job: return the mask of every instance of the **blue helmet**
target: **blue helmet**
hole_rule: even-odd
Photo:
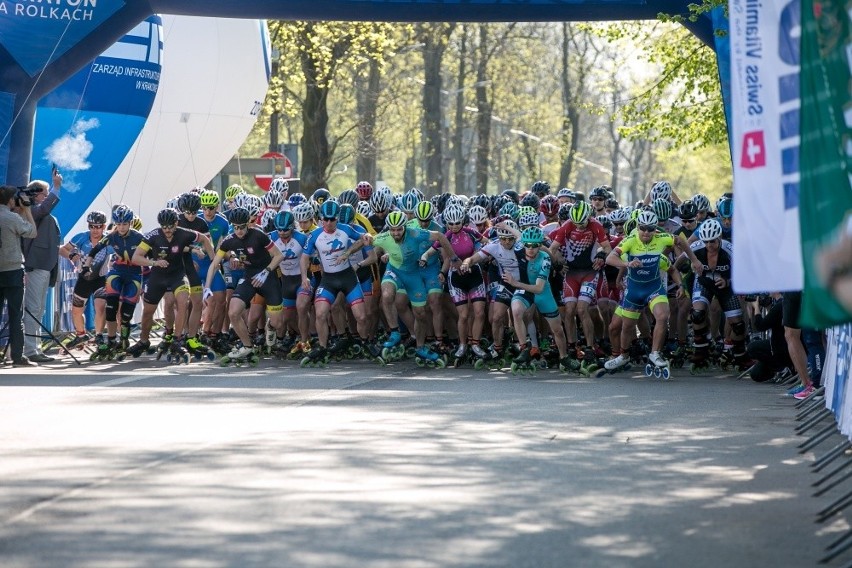
[[[355,215],[355,210],[352,205],[347,203],[339,206],[339,214],[338,219],[340,223],[345,224],[350,224],[354,221]]]
[[[726,219],[732,217],[733,213],[733,199],[729,198],[723,198],[718,202],[717,207],[717,211],[720,217]]]
[[[277,230],[285,231],[290,230],[294,228],[295,219],[292,213],[288,211],[281,211],[276,214],[274,221],[274,225]]]
[[[134,212],[127,206],[122,204],[117,206],[112,213],[112,221],[117,224],[122,223],[131,223],[134,217]]]
[[[291,209],[293,209],[297,206],[307,201],[307,198],[301,193],[294,193],[288,197],[288,203]]]
[[[340,205],[335,201],[324,201],[320,207],[320,218],[327,219],[332,218],[337,219],[339,215],[340,211]]]

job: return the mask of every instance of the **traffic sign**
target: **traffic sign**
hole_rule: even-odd
[[[268,159],[272,161],[270,171],[274,171],[274,176],[279,176],[288,179],[293,177],[293,170],[292,163],[285,155],[278,152],[267,152],[261,156],[261,159]],[[273,174],[264,174],[262,175],[256,175],[254,179],[257,185],[264,191],[268,191],[270,187],[273,178]]]

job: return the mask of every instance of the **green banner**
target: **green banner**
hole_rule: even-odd
[[[804,326],[821,329],[852,320],[852,185],[849,178],[852,173],[852,83],[847,52],[850,48],[850,24],[845,2],[837,0],[801,0],[801,90],[800,219],[805,280],[800,323]]]

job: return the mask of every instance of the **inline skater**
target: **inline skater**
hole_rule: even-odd
[[[228,306],[229,319],[238,339],[231,352],[222,359],[223,364],[235,361],[240,362],[253,357],[254,353],[248,328],[243,315],[256,294],[262,295],[266,302],[266,315],[272,327],[282,336],[282,301],[281,282],[278,277],[278,268],[283,258],[282,253],[262,230],[249,225],[251,218],[250,211],[238,207],[232,211],[231,217],[233,232],[222,240],[208,270],[204,288],[209,288],[220,265],[225,258],[238,261],[246,275],[237,283]]]
[[[190,305],[186,328],[186,340],[177,336],[181,341],[185,341],[185,348],[193,357],[200,357],[208,354],[208,348],[199,341],[198,335],[203,309],[203,294],[202,275],[206,276],[210,263],[210,259],[202,248],[200,242],[195,245],[186,249],[184,259],[184,264],[187,280]],[[198,215],[202,205],[200,195],[189,192],[182,195],[178,201],[178,207],[181,214],[178,221],[178,227],[194,231],[205,236],[210,240],[210,230],[207,221]],[[164,307],[167,313],[171,309],[167,300]],[[167,293],[166,299],[170,298]]]
[[[221,271],[216,271],[211,287],[207,290],[203,290],[203,299],[206,303],[205,312],[203,318],[203,333],[207,339],[207,343],[223,355],[231,350],[227,343],[227,334],[223,333],[223,329],[226,319],[226,292],[227,288],[224,276]],[[230,231],[230,225],[225,217],[218,212],[220,201],[219,195],[213,191],[203,191],[200,196],[203,220],[207,223],[211,245],[215,251],[221,241]],[[206,262],[206,268],[202,268],[198,273],[205,277],[210,264]]]
[[[274,222],[276,231],[269,236],[282,255],[280,266],[283,304],[282,326],[284,330],[291,330],[297,333],[300,332],[297,303],[302,279],[301,278],[300,260],[307,242],[307,235],[295,231],[295,219],[293,213],[289,211],[280,211],[276,216]],[[283,355],[291,350],[285,345],[285,338],[280,335],[276,335],[276,351]]]

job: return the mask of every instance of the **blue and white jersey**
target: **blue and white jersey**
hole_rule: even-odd
[[[285,243],[280,238],[276,230],[268,234],[270,238],[283,255],[283,259],[279,266],[284,276],[297,276],[301,275],[300,262],[301,257],[308,239],[306,235],[293,231],[290,239]]]
[[[309,236],[307,244],[304,248],[305,254],[312,255],[316,254],[320,261],[323,271],[327,273],[335,273],[340,272],[350,267],[349,261],[338,262],[348,248],[354,244],[361,236],[348,225],[338,224],[337,228],[330,233],[321,227],[314,230]]]

